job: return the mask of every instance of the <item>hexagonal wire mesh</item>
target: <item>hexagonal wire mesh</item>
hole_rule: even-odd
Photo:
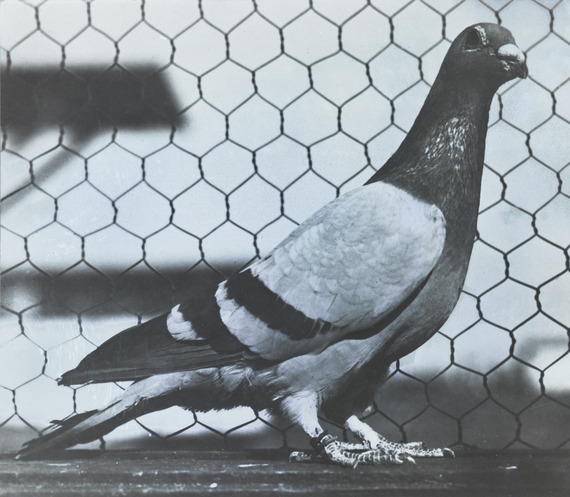
[[[564,1],[351,0],[113,1],[6,0],[2,4],[2,325],[0,333],[0,430],[5,451],[13,448],[52,420],[104,404],[123,386],[119,384],[58,388],[55,379],[93,348],[118,331],[165,310],[184,296],[197,278],[220,278],[267,252],[297,224],[334,196],[363,183],[393,152],[419,110],[451,40],[468,24],[483,21],[500,22],[510,28],[528,57],[530,78],[504,86],[492,104],[478,235],[465,288],[457,308],[442,330],[418,351],[401,360],[377,397],[377,411],[367,421],[386,435],[396,439],[418,438],[437,444],[465,443],[485,447],[563,447],[570,437],[569,343],[570,143],[570,8]],[[111,446],[174,446],[190,433],[189,447],[302,445],[299,433],[267,415],[244,408],[225,413],[196,414],[175,408],[134,421],[105,438]]]

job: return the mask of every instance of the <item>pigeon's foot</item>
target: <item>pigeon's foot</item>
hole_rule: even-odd
[[[453,450],[445,448],[426,449],[424,442],[395,443],[382,439],[376,447],[371,447],[366,444],[355,444],[340,442],[330,434],[325,432],[320,436],[310,441],[315,450],[311,452],[293,452],[290,456],[290,461],[297,462],[327,461],[334,464],[353,467],[363,464],[371,465],[376,464],[393,465],[391,464],[415,463],[415,457],[454,457]]]
[[[448,448],[436,448],[428,449],[424,448],[423,442],[414,442],[406,444],[400,444],[390,443],[390,448],[382,447],[376,447],[360,453],[356,457],[356,462],[355,466],[359,464],[401,464],[405,462],[409,462],[415,464],[415,458],[426,458],[455,457],[454,452]]]
[[[328,462],[339,465],[355,467],[358,463],[356,459],[358,455],[370,450],[365,445],[340,442],[333,436],[324,431],[320,436],[311,439],[311,444],[315,450],[311,451],[304,451],[292,452],[289,457],[290,462]]]
[[[406,454],[412,457],[455,457],[454,452],[448,448],[436,448],[428,449],[424,442],[418,441],[403,443],[398,443],[392,442],[382,437],[373,447],[369,447],[370,449],[374,449],[389,453],[397,453]],[[366,441],[362,443],[366,445]]]

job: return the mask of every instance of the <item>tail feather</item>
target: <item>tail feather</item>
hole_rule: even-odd
[[[63,420],[53,421],[46,433],[25,443],[22,448],[16,456],[19,460],[35,458],[53,450],[60,450],[81,443],[88,443],[99,439],[122,424],[144,414],[169,407],[174,403],[169,399],[167,387],[163,392],[159,392],[160,384],[149,380],[134,383],[123,395],[102,409],[90,411],[73,415]]]
[[[96,420],[101,417],[105,411],[93,410],[83,413],[73,415],[63,420],[52,421],[52,425],[48,428],[46,432],[37,438],[26,442],[18,453],[16,459],[20,460],[33,458],[47,452],[66,448],[79,443],[87,443],[98,439],[110,431],[119,424],[113,422],[113,426],[109,427],[109,423],[113,418],[105,419],[107,420],[99,423]]]

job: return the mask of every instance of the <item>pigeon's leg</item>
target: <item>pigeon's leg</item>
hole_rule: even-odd
[[[281,412],[292,421],[300,426],[311,438],[312,451],[291,452],[289,461],[296,462],[311,462],[319,460],[324,460],[336,464],[346,466],[354,466],[358,465],[357,455],[368,448],[360,444],[348,444],[340,442],[333,436],[324,431],[318,420],[318,406],[317,395],[313,393],[302,393],[285,399],[281,405]]]
[[[400,464],[405,461],[414,463],[414,457],[454,457],[453,450],[446,448],[442,448],[426,449],[424,442],[395,443],[388,440],[376,432],[370,426],[359,419],[355,416],[350,416],[345,423],[345,428],[352,432],[369,450],[363,451],[357,455],[357,464],[362,464],[391,463]]]
[[[359,464],[401,464],[405,462],[414,462],[413,457],[436,457],[453,456],[453,452],[448,449],[425,449],[422,443],[397,444],[389,441],[374,431],[371,427],[354,416],[349,417],[344,426],[356,435],[363,443],[358,444],[340,442],[333,436],[323,430],[318,420],[318,409],[317,394],[304,392],[285,399],[281,405],[281,412],[292,421],[300,426],[311,438],[312,451],[291,452],[290,461],[299,462],[327,461],[339,465],[355,467]]]

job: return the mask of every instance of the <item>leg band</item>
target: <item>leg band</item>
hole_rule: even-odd
[[[316,437],[310,438],[310,444],[313,449],[318,452],[322,452],[325,447],[336,440],[336,437],[330,435],[327,431],[323,431],[321,434]]]

